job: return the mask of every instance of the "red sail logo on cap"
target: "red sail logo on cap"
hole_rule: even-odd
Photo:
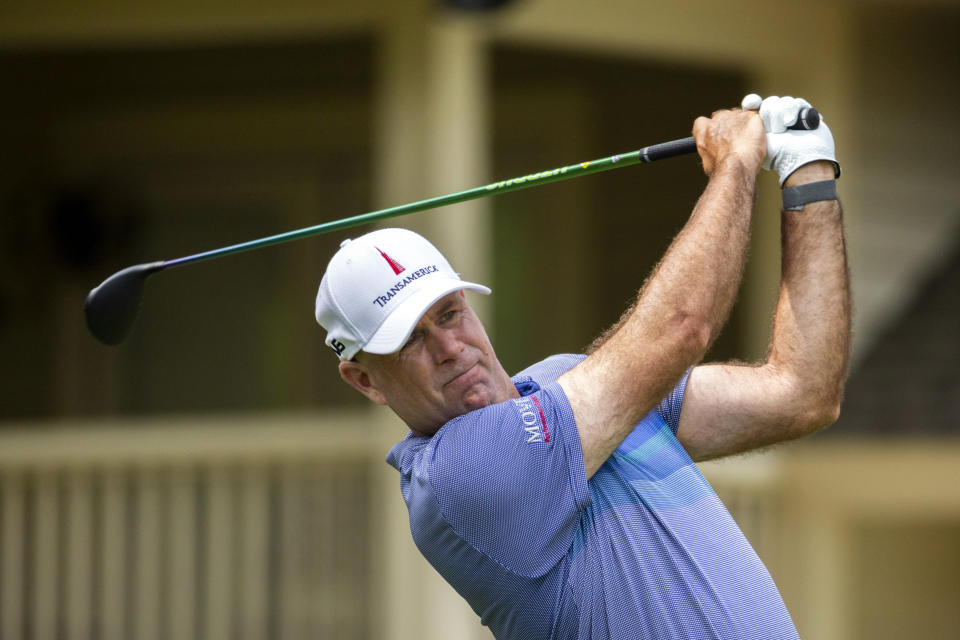
[[[395,260],[378,248],[377,249],[381,256],[385,259],[392,269],[397,276],[405,270],[405,268]]]

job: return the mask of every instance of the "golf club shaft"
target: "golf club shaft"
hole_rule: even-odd
[[[696,152],[695,140],[691,137],[645,147],[640,150],[526,175],[459,192],[346,218],[176,259],[134,265],[117,272],[89,292],[84,304],[84,310],[90,332],[104,344],[115,345],[123,341],[135,321],[146,280],[152,274],[170,267],[189,264],[236,253],[248,251],[402,215],[453,204],[495,194],[508,192],[608,170]],[[816,129],[819,125],[819,115],[813,108],[801,110],[797,123],[788,128],[797,129]]]
[[[155,270],[188,264],[240,252],[253,250],[302,238],[348,228],[389,218],[462,202],[496,194],[509,192],[640,163],[645,163],[696,152],[696,144],[693,136],[650,146],[634,151],[522,176],[454,193],[358,215],[184,257],[160,262]],[[820,116],[816,109],[809,107],[801,110],[795,123],[787,128],[797,130],[811,130],[819,128]]]
[[[163,261],[161,268],[174,267],[241,252],[248,251],[307,237],[344,229],[389,218],[494,195],[641,163],[645,163],[695,152],[696,146],[693,137],[647,146],[639,150],[513,178],[466,190],[320,224],[180,258]]]

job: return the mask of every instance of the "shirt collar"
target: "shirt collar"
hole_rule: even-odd
[[[532,377],[524,375],[517,375],[512,380],[516,389],[521,396],[528,396],[540,390],[540,386]]]

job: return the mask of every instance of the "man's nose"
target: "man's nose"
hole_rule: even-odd
[[[456,335],[454,331],[442,329],[434,329],[428,336],[430,350],[436,363],[441,364],[451,359],[456,358],[463,349],[463,344]]]

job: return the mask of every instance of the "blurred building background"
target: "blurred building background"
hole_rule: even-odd
[[[473,615],[419,557],[410,540],[396,475],[382,459],[404,430],[389,412],[372,408],[340,382],[311,311],[322,268],[341,240],[367,229],[324,236],[167,272],[150,280],[138,324],[122,347],[105,348],[88,336],[80,309],[88,290],[122,266],[188,254],[688,135],[694,117],[737,103],[746,92],[807,96],[826,116],[838,144],[857,317],[854,367],[840,423],[801,444],[702,466],[776,578],[802,636],[814,640],[905,637],[955,638],[960,624],[960,246],[959,1],[835,0],[797,3],[517,0],[466,11],[434,0],[226,2],[6,1],[0,10],[0,367],[0,639],[199,638],[488,638]],[[695,157],[685,157],[428,212],[395,222],[428,234],[467,278],[491,283],[496,295],[475,300],[510,372],[550,353],[580,350],[614,320],[684,221],[705,182]],[[778,188],[772,175],[763,178],[748,274],[734,316],[710,358],[757,359],[764,354],[779,272]]]

